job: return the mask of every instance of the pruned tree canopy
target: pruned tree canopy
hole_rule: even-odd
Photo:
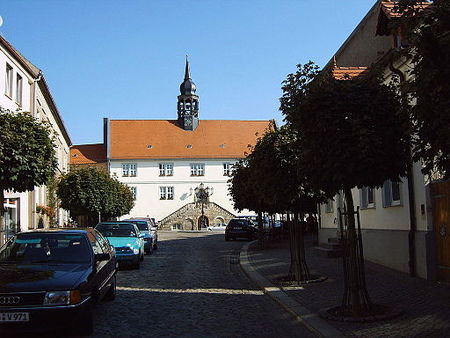
[[[82,215],[95,215],[99,213],[104,217],[117,217],[128,213],[134,205],[134,199],[131,191],[129,187],[110,177],[107,172],[91,167],[74,170],[62,176],[58,185],[57,194],[61,201],[61,206],[65,209],[70,210],[71,214],[75,216]]]
[[[318,74],[317,68],[310,63],[304,66],[298,65],[297,73],[289,75],[282,88],[284,93],[281,99],[281,109],[287,120],[298,133],[298,144],[301,157],[305,164],[305,175],[312,186],[323,191],[331,197],[342,189],[350,189],[354,187],[380,187],[386,179],[398,180],[406,174],[410,160],[409,117],[402,111],[397,93],[387,86],[381,84],[374,78],[356,78],[344,80],[336,80],[327,73]]]
[[[35,186],[46,184],[49,179],[52,178],[57,167],[57,161],[55,154],[53,139],[49,128],[34,118],[28,113],[21,112],[13,113],[7,112],[5,113],[0,113],[0,190],[13,190],[19,192],[33,190]]]

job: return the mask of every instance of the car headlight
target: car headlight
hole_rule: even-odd
[[[44,305],[62,305],[75,304],[80,302],[81,300],[81,296],[79,291],[78,290],[74,290],[72,291],[54,291],[46,292],[46,294],[44,300]]]
[[[139,254],[139,249],[133,249],[134,254],[137,255]]]

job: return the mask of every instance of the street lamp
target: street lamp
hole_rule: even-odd
[[[197,207],[200,203],[201,209],[201,228],[205,228],[206,226],[206,220],[204,214],[204,209],[209,203],[209,196],[213,195],[214,189],[211,187],[205,187],[203,183],[200,183],[200,185],[194,189],[195,195],[195,200]]]

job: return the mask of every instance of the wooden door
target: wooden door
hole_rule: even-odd
[[[437,279],[444,281],[450,281],[450,181],[443,182],[431,183],[431,192],[433,212],[433,225],[435,234],[437,249],[437,262],[438,266],[437,273]]]

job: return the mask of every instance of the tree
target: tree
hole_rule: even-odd
[[[283,94],[280,108],[287,120],[298,133],[300,158],[309,165],[304,166],[304,174],[314,189],[321,189],[329,198],[343,190],[346,203],[347,249],[349,271],[348,278],[348,289],[344,290],[343,310],[351,312],[354,317],[369,314],[371,309],[364,281],[360,278],[363,271],[358,254],[357,232],[355,227],[354,206],[351,189],[355,187],[381,187],[386,180],[399,181],[400,177],[406,175],[410,161],[409,118],[403,113],[396,92],[381,84],[375,76],[342,80],[336,80],[327,72],[318,73],[318,68],[311,62],[303,66],[298,64],[296,73],[288,75],[287,79],[283,84]]]
[[[408,71],[409,75],[403,88],[416,102],[411,106],[416,135],[413,145],[414,161],[422,160],[424,166],[422,171],[426,174],[432,174],[437,171],[446,179],[450,178],[450,120],[450,52],[450,1],[434,0],[431,6],[424,6],[423,1],[411,0],[401,0],[396,9],[401,15],[401,19],[396,22],[406,34],[411,46],[400,54],[406,54],[414,66]]]
[[[57,160],[55,156],[55,148],[49,127],[41,123],[28,113],[22,112],[0,112],[0,202],[3,203],[5,190],[12,190],[18,192],[32,191],[36,186],[44,185],[52,178],[57,167]],[[0,229],[4,229],[4,211],[3,204],[1,204],[0,213]]]
[[[70,211],[72,216],[77,216],[86,215],[96,219],[100,213],[102,218],[117,217],[128,213],[134,205],[134,199],[130,188],[114,179],[110,177],[108,173],[93,167],[76,169],[62,176],[58,184],[57,190],[57,194],[61,201],[61,206],[65,209]]]
[[[319,198],[309,188],[306,182],[301,177],[301,161],[298,160],[295,145],[296,138],[291,128],[284,126],[278,129],[269,130],[259,139],[246,159],[238,164],[235,168],[230,189],[233,198],[238,209],[247,208],[256,212],[283,213],[290,213],[294,215],[294,222],[289,222],[290,234],[291,262],[289,273],[290,280],[300,282],[309,280],[310,276],[305,257],[303,231],[304,224],[300,222],[298,215],[308,212],[315,212]]]

